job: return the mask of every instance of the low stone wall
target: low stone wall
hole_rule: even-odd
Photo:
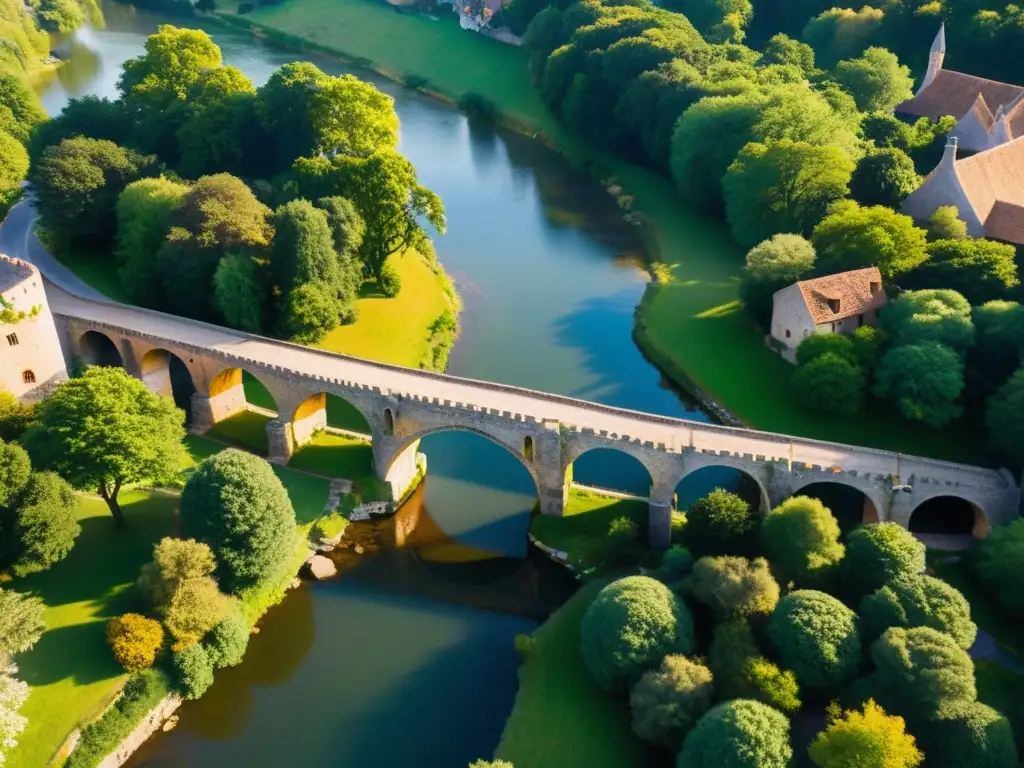
[[[115,750],[100,762],[98,768],[119,768],[125,764],[133,753],[160,728],[163,724],[182,704],[182,700],[176,693],[170,693],[147,714],[131,733]]]

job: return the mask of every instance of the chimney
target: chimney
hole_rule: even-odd
[[[958,142],[956,136],[950,135],[947,140],[942,158],[939,165],[953,167],[957,158]]]
[[[915,95],[920,95],[933,81],[942,67],[946,48],[944,30],[944,24],[942,24],[934,40],[930,50],[927,70],[919,88]]]

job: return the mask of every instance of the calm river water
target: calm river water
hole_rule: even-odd
[[[566,576],[527,548],[525,535],[535,494],[529,475],[517,460],[480,436],[445,432],[422,441],[431,468],[425,486],[400,514],[420,520],[430,546],[396,549],[368,558],[337,581],[304,586],[265,617],[242,666],[222,672],[203,700],[182,707],[180,727],[149,742],[132,765],[192,765],[460,766],[493,752],[515,695],[517,660],[513,636],[530,630],[573,589]],[[633,312],[645,286],[640,241],[596,182],[571,170],[558,155],[523,137],[472,123],[456,110],[383,80],[378,87],[394,96],[401,123],[401,149],[416,165],[421,181],[444,199],[450,228],[435,244],[463,299],[462,334],[452,354],[449,372],[581,397],[667,415],[706,418],[664,385],[658,371],[643,358],[631,339]],[[145,39],[161,23],[187,24],[116,5],[107,5],[105,30],[83,30],[62,47],[69,60],[39,87],[45,108],[55,114],[73,97],[92,94],[114,98],[121,63],[142,53]],[[240,32],[208,28],[229,63],[260,84],[281,64],[306,56],[272,48]],[[645,493],[646,473],[624,456],[593,453],[577,461],[575,480]],[[431,553],[463,554],[482,550],[494,554],[473,564],[440,562]],[[337,61],[313,58],[325,72],[345,72]]]

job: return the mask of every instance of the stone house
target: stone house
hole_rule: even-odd
[[[909,117],[926,117],[933,120],[948,115],[958,119],[949,135],[958,141],[961,149],[972,152],[980,152],[1006,143],[1024,135],[1024,87],[944,69],[945,41],[943,25],[939,31],[930,50],[928,68],[917,92],[912,98],[897,105],[894,111]]]
[[[1024,136],[962,159],[957,159],[958,143],[954,136],[948,140],[942,159],[920,186],[904,200],[900,210],[920,222],[925,222],[938,207],[952,205],[958,209],[960,219],[966,222],[970,237],[985,237],[1019,245],[1024,244]]]
[[[802,340],[815,333],[849,333],[862,325],[876,325],[879,309],[888,301],[882,287],[882,279],[877,266],[797,282],[774,293],[770,338],[772,347],[777,349],[786,360],[796,363],[795,351]]]
[[[0,337],[0,390],[6,390],[23,402],[39,399],[44,396],[57,384],[68,378],[63,354],[44,290],[42,277],[37,269],[29,263],[0,254]]]

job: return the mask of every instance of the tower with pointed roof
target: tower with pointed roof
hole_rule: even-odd
[[[944,23],[942,23],[930,49],[927,71],[917,92],[918,96],[933,82],[936,76],[942,69],[946,48],[944,29]]]

